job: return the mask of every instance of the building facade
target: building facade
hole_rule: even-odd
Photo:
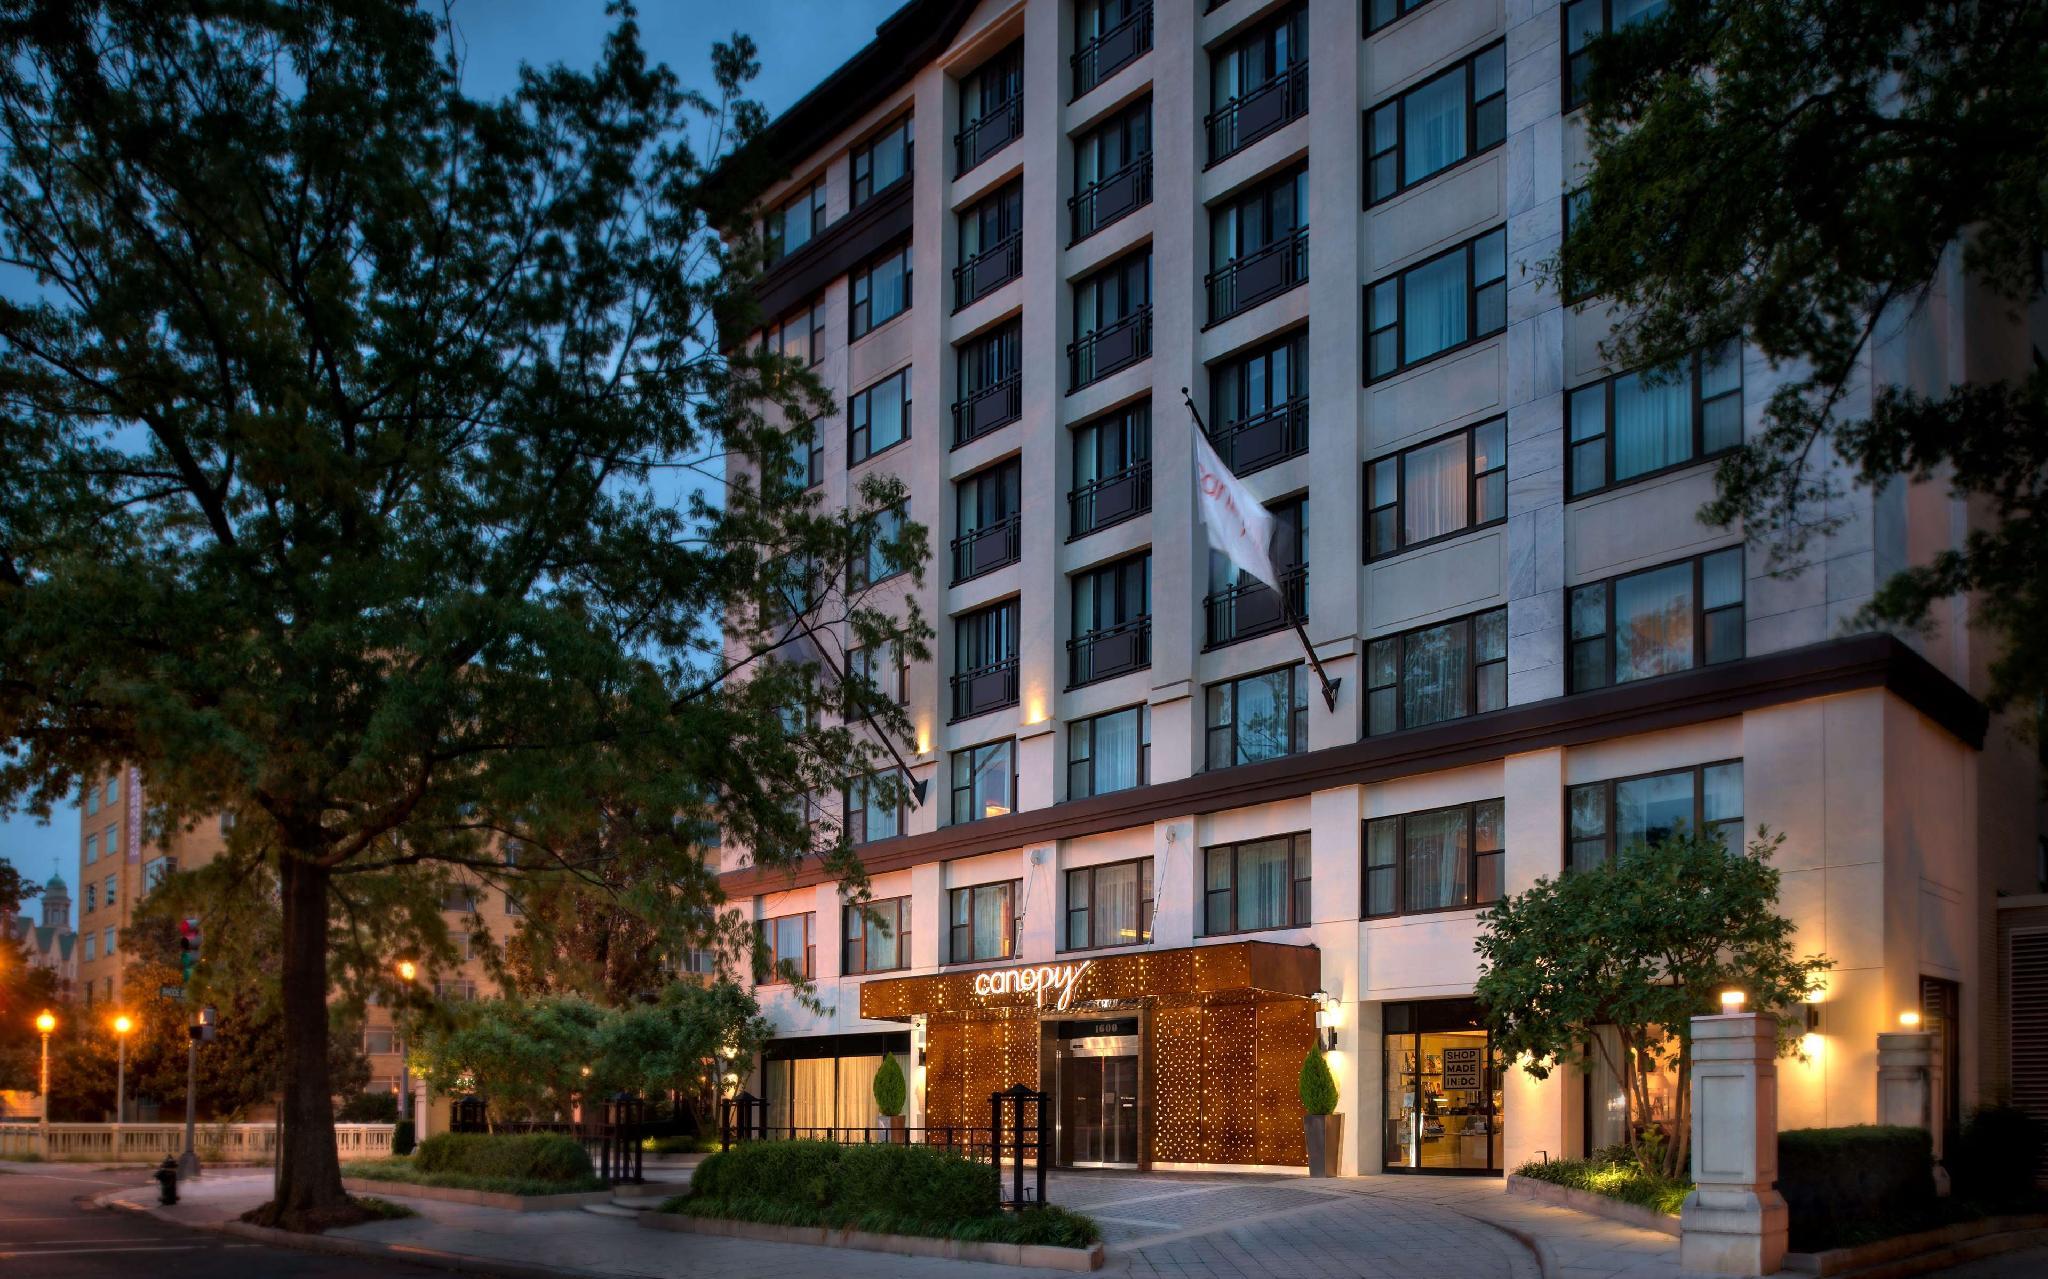
[[[1540,1082],[1497,1058],[1472,1000],[1479,907],[1682,825],[1787,836],[1777,860],[1800,946],[1836,960],[1804,1057],[1780,1068],[1785,1127],[1870,1121],[1876,1033],[1913,1008],[1942,1030],[1954,1109],[1986,1095],[1994,895],[2039,890],[2033,758],[1975,700],[1989,655],[1958,600],[1928,636],[1850,634],[1848,623],[1886,575],[1957,541],[1979,516],[1933,483],[1845,493],[1807,563],[1777,575],[1741,532],[1700,523],[1717,456],[1756,428],[1779,373],[1739,345],[1700,352],[1670,378],[1604,364],[1610,307],[1561,297],[1537,268],[1557,247],[1589,154],[1576,94],[1589,35],[1656,6],[1612,0],[914,2],[772,127],[756,147],[786,176],[758,192],[772,262],[759,286],[771,346],[809,360],[842,409],[816,424],[806,480],[829,508],[874,472],[901,477],[932,543],[925,584],[883,583],[937,620],[931,663],[849,654],[906,702],[925,802],[898,812],[871,801],[857,778],[822,807],[861,843],[880,923],[850,911],[823,871],[767,875],[727,848],[726,891],[817,985],[822,1014],[773,984],[758,991],[779,1032],[752,1084],[778,1127],[864,1127],[879,1055],[903,1055],[914,1125],[986,1124],[990,1089],[1024,1081],[1055,1095],[1062,1162],[1156,1167],[1299,1166],[1304,1160],[1294,1075],[1313,1041],[1333,1042],[1349,1171],[1491,1172],[1624,1139],[1618,1081],[1567,1070]],[[1867,383],[1929,390],[2022,367],[2032,336],[1956,273],[1873,348]],[[1209,552],[1194,501],[1194,408],[1218,454],[1274,513],[1282,593],[1247,580]],[[1327,704],[1289,618],[1294,613],[1336,686]]]
[[[31,967],[49,971],[55,976],[60,999],[71,999],[78,980],[78,934],[71,924],[69,887],[60,875],[54,873],[43,886],[35,901],[40,923],[24,914],[0,912],[0,938],[12,942],[21,949]]]

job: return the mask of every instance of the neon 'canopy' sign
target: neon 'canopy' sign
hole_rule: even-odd
[[[1079,980],[1093,961],[1032,966],[975,973],[972,989],[976,996],[983,996],[1035,994],[1039,1008],[1065,1011],[1070,1005]]]

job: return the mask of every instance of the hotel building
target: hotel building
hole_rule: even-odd
[[[1998,893],[2039,891],[2035,760],[1976,700],[1991,655],[1959,599],[1925,636],[1855,634],[1848,623],[1889,573],[1958,542],[1981,516],[1936,482],[1844,491],[1807,562],[1780,576],[1740,531],[1701,524],[1717,455],[1756,429],[1780,374],[1740,344],[1699,352],[1668,380],[1602,362],[1611,308],[1559,296],[1536,269],[1557,247],[1589,154],[1578,97],[1587,38],[1657,7],[1646,0],[985,0],[914,0],[754,144],[783,176],[757,194],[773,261],[759,287],[772,345],[810,361],[841,409],[818,423],[806,478],[830,507],[873,472],[899,476],[932,543],[925,584],[887,583],[937,621],[933,662],[851,655],[907,704],[924,803],[899,811],[868,799],[858,778],[825,804],[861,844],[884,929],[864,925],[821,870],[767,874],[726,848],[727,893],[817,985],[822,1014],[773,984],[758,991],[779,1031],[755,1079],[775,1126],[863,1128],[879,1055],[904,1056],[913,1126],[987,1124],[990,1091],[1020,1081],[1055,1095],[1060,1163],[1298,1168],[1306,1158],[1294,1079],[1312,1041],[1333,1035],[1348,1171],[1491,1172],[1624,1139],[1618,1081],[1573,1068],[1540,1082],[1498,1060],[1472,1002],[1478,907],[1677,827],[1784,832],[1782,908],[1834,967],[1804,1057],[1780,1065],[1783,1127],[1870,1122],[1875,1112],[1875,1035],[1915,1009],[1941,1037],[1948,1117],[1988,1094]],[[1958,271],[1875,345],[1853,414],[1878,384],[1932,391],[2021,368],[2035,339]],[[1196,508],[1186,387],[1219,454],[1276,515],[1285,600],[1210,554]],[[1287,617],[1293,609],[1338,689],[1329,707]]]

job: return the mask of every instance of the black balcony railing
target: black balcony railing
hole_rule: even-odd
[[[1021,275],[1021,233],[1015,232],[976,255],[963,261],[954,271],[955,295],[954,311],[961,310]]]
[[[1103,31],[1081,46],[1071,57],[1074,97],[1078,98],[1153,47],[1153,5],[1146,3],[1139,6],[1122,21]]]
[[[1149,152],[1114,172],[1098,179],[1069,198],[1071,228],[1070,242],[1079,242],[1131,212],[1149,203],[1153,194],[1153,158]]]
[[[1021,516],[1012,515],[1002,521],[958,536],[951,543],[953,558],[953,583],[958,584],[1019,561],[1021,553]]]
[[[958,447],[1019,419],[1021,415],[1021,375],[1013,373],[999,381],[968,395],[953,405],[954,447]]]
[[[964,670],[952,676],[953,719],[960,720],[1016,705],[1018,701],[1018,661],[1014,656],[1000,661]]]
[[[1213,166],[1305,113],[1308,107],[1308,62],[1293,63],[1270,80],[1221,105],[1206,117],[1209,155],[1208,165]]]
[[[1151,353],[1151,306],[1145,305],[1126,316],[1069,343],[1070,375],[1070,391],[1083,387],[1148,358]]]
[[[1149,615],[1105,629],[1090,632],[1068,640],[1070,688],[1150,667],[1151,620]]]
[[[1210,324],[1215,324],[1301,284],[1308,278],[1308,227],[1301,228],[1227,263],[1206,276]]]
[[[1204,601],[1206,632],[1205,645],[1212,648],[1280,630],[1289,626],[1296,617],[1306,620],[1306,591],[1307,565],[1299,565],[1281,572],[1281,593],[1260,582],[1238,585],[1207,595]]]
[[[1152,508],[1152,466],[1148,460],[1136,463],[1122,471],[1075,488],[1069,495],[1071,537],[1078,537],[1147,512]]]
[[[956,176],[964,175],[1020,136],[1022,127],[1022,99],[1019,95],[965,126],[955,135],[956,157]]]
[[[1223,426],[1211,435],[1211,441],[1219,455],[1233,473],[1243,476],[1306,452],[1308,447],[1308,402],[1305,394]]]

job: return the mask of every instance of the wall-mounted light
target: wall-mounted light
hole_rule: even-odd
[[[1719,998],[1722,1015],[1732,1015],[1741,1013],[1746,1002],[1746,993],[1738,989],[1727,989],[1720,992]]]
[[[1318,1038],[1325,1051],[1336,1051],[1338,1041],[1337,1028],[1338,1015],[1336,1001],[1329,996],[1327,992],[1319,989],[1311,997],[1314,1003]]]
[[[1822,1006],[1817,1002],[1810,1001],[1804,1004],[1805,1028],[1807,1035],[1817,1035],[1821,1032],[1822,1020]]]
[[[1922,1019],[1918,1011],[1908,1010],[1900,1013],[1898,1019],[1900,1026],[1907,1031],[1917,1031],[1920,1027]]]

